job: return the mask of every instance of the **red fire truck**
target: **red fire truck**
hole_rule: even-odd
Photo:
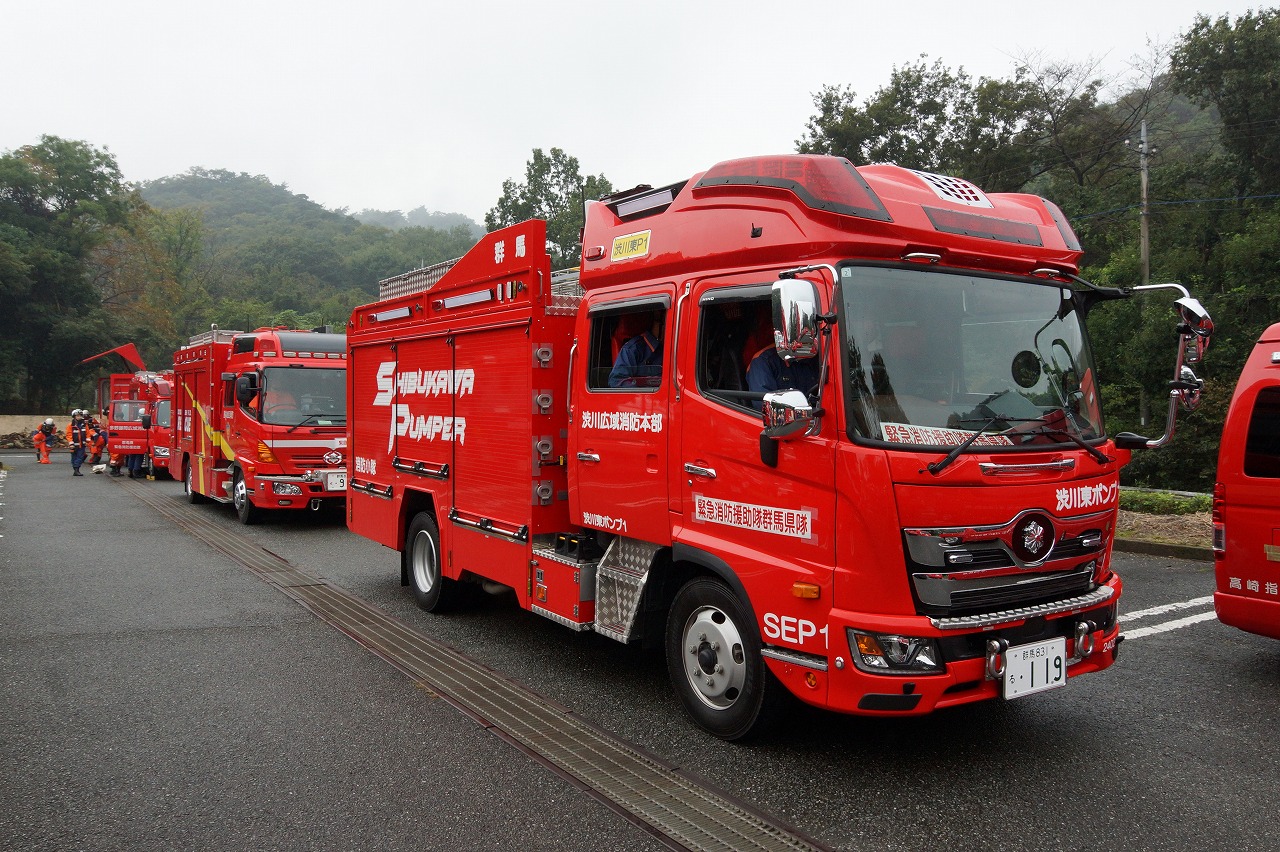
[[[144,432],[145,440],[143,469],[147,475],[152,477],[161,472],[168,473],[172,438],[172,404],[174,373],[170,371],[159,373],[139,370],[131,379],[128,395],[135,403],[142,403],[139,424]]]
[[[1219,620],[1244,631],[1280,639],[1280,498],[1280,387],[1280,324],[1274,324],[1262,334],[1243,369],[1228,409],[1219,453],[1213,505],[1216,588],[1213,600]]]
[[[1084,315],[1097,303],[1133,293],[1095,286],[1077,276],[1080,245],[1059,208],[1036,196],[985,193],[967,181],[890,166],[861,167],[831,156],[770,156],[723,162],[681,184],[623,192],[587,205],[580,272],[553,276],[545,248],[545,224],[534,220],[488,234],[461,260],[382,282],[381,301],[354,310],[349,327],[350,530],[402,552],[402,579],[428,611],[447,606],[462,581],[511,588],[519,605],[570,628],[664,648],[673,685],[690,717],[712,734],[734,740],[764,728],[788,692],[813,705],[848,713],[904,715],[1001,696],[1009,700],[1067,684],[1067,678],[1109,667],[1116,658],[1121,581],[1110,568],[1120,470],[1135,449],[1167,443],[1178,404],[1195,405],[1201,385],[1188,366],[1210,326],[1204,310],[1178,284],[1179,344],[1165,435],[1106,434]]]
[[[242,523],[254,523],[265,510],[317,509],[346,499],[346,346],[343,334],[265,327],[249,332],[213,329],[192,339],[174,355],[174,418],[169,470],[173,478],[181,478],[190,502],[232,502]]]

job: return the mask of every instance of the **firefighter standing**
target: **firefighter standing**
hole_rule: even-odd
[[[33,434],[33,442],[35,446],[37,460],[42,464],[50,464],[50,450],[57,439],[57,431],[52,418],[47,418],[37,429]]]
[[[86,457],[89,444],[89,428],[83,413],[80,409],[75,409],[72,413],[72,422],[68,425],[66,435],[71,451],[71,464],[73,468],[73,476],[83,476],[80,469]]]

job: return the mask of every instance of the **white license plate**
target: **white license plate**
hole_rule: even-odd
[[[347,476],[345,472],[342,473],[330,473],[326,474],[326,490],[331,491],[345,491],[347,486]]]
[[[1032,644],[1010,647],[1005,653],[1006,666],[1003,678],[1004,698],[1012,699],[1063,686],[1067,680],[1066,638],[1059,637]]]

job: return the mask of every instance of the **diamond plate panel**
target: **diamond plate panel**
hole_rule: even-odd
[[[608,547],[597,570],[596,617],[596,628],[598,632],[624,642],[629,641],[634,626],[653,556],[658,549],[657,545],[632,539],[616,538]]]

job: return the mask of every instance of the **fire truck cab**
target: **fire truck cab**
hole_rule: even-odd
[[[1246,362],[1230,403],[1220,446],[1213,503],[1216,590],[1213,597],[1219,621],[1245,631],[1280,639],[1280,323],[1264,331]]]
[[[902,715],[996,697],[1021,698],[1114,663],[1121,579],[1110,568],[1120,469],[1134,449],[1166,443],[1177,405],[1197,402],[1200,383],[1182,361],[1189,342],[1208,332],[1204,310],[1177,285],[1182,323],[1169,430],[1160,438],[1107,434],[1084,316],[1096,303],[1129,295],[1078,279],[1079,244],[1060,210],[1038,196],[986,194],[966,181],[889,166],[857,167],[836,157],[774,156],[724,162],[689,180],[657,189],[647,186],[587,204],[580,272],[554,277],[547,261],[544,224],[534,220],[488,234],[460,261],[384,282],[383,301],[356,309],[349,325],[352,477],[347,521],[352,530],[402,552],[402,578],[427,610],[442,607],[461,580],[509,586],[521,606],[576,630],[664,648],[673,685],[690,717],[716,736],[736,740],[764,727],[786,692],[817,706],[850,713]]]

